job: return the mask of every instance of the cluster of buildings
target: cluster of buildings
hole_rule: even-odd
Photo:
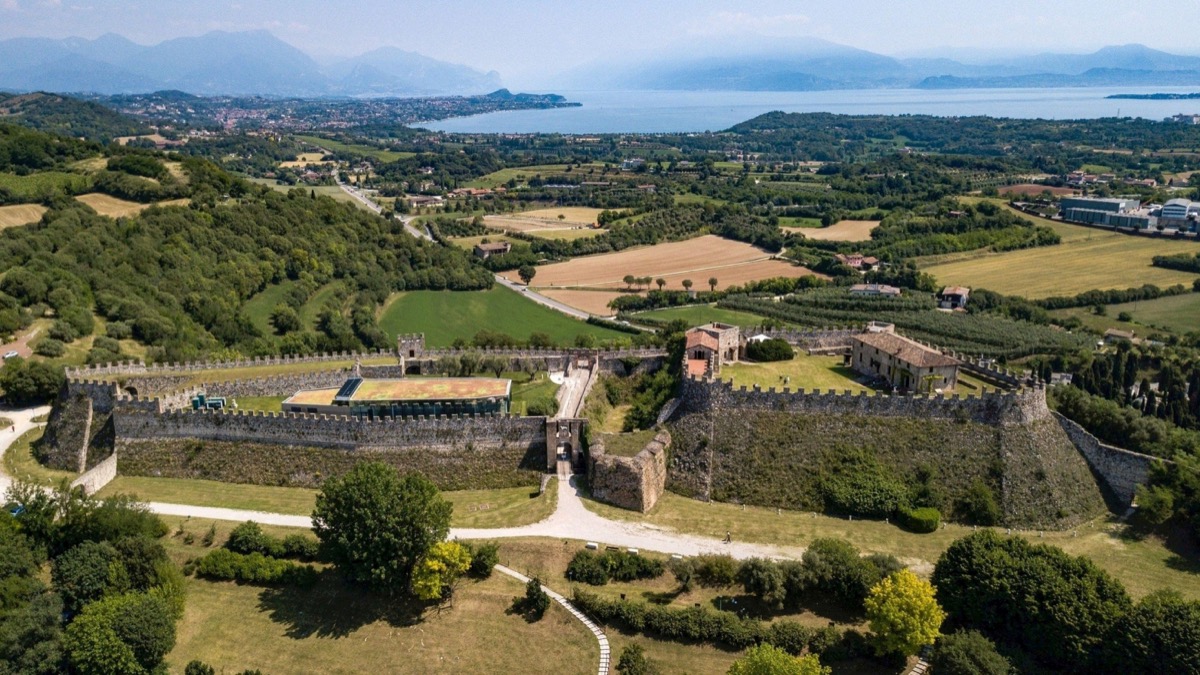
[[[1060,203],[1060,216],[1064,221],[1117,228],[1144,230],[1156,229],[1162,231],[1195,232],[1200,221],[1200,203],[1181,198],[1172,199],[1161,205],[1144,205],[1137,199],[1119,198],[1064,197]]]
[[[864,332],[849,335],[847,342],[841,345],[845,365],[873,381],[894,390],[927,393],[954,389],[958,384],[959,361],[933,348],[896,333],[893,324],[871,322]],[[739,362],[744,356],[747,343],[768,337],[763,335],[746,338],[737,326],[715,322],[693,328],[686,333],[685,363],[687,376],[699,377],[719,375],[722,365]]]

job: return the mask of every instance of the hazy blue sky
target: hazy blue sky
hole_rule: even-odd
[[[264,29],[316,56],[351,55],[387,44],[502,74],[509,84],[536,84],[549,74],[600,60],[623,57],[648,49],[705,53],[715,43],[751,44],[756,36],[783,38],[816,37],[891,55],[977,52],[1089,51],[1104,45],[1138,42],[1175,53],[1200,54],[1192,28],[1200,25],[1200,3],[1195,0],[761,0],[734,2],[711,0],[427,0],[420,2],[377,0],[0,0],[0,36],[93,37],[113,31],[143,44],[215,30]]]

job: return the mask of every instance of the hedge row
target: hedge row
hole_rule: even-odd
[[[813,629],[787,619],[768,623],[755,619],[741,617],[731,612],[711,610],[703,607],[674,608],[626,600],[604,598],[576,587],[572,600],[576,607],[602,623],[615,626],[630,633],[640,633],[677,642],[703,642],[740,650],[762,643],[771,644],[796,656],[806,651],[829,656],[836,660],[867,654],[863,637],[853,631],[842,632],[831,626]]]
[[[632,581],[640,579],[652,579],[661,576],[666,568],[662,561],[627,552],[611,550],[599,554],[588,550],[580,550],[571,561],[566,571],[566,578],[597,586],[606,584],[609,580],[624,581]]]
[[[266,556],[256,552],[245,555],[225,549],[215,549],[200,559],[190,563],[185,572],[194,571],[197,575],[211,579],[228,580],[246,583],[292,585],[308,587],[316,583],[318,576],[317,571],[310,565],[302,565]]]
[[[314,538],[299,534],[288,535],[282,539],[276,538],[264,533],[259,525],[251,520],[234,527],[225,545],[226,548],[236,553],[245,554],[257,553],[274,558],[291,558],[306,561],[315,561],[319,554],[319,542]]]

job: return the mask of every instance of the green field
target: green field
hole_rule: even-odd
[[[1200,293],[1189,293],[1181,295],[1112,305],[1107,306],[1106,316],[1096,316],[1090,307],[1051,311],[1052,315],[1062,317],[1076,316],[1088,327],[1099,332],[1112,328],[1135,331],[1136,335],[1143,336],[1158,330],[1181,334],[1200,330]],[[1117,317],[1123,312],[1130,313],[1133,322],[1120,322]]]
[[[145,501],[300,515],[309,515],[313,511],[317,489],[226,483],[217,481],[131,476],[120,475],[97,494],[101,497],[122,494],[132,494]],[[483,490],[448,491],[441,494],[454,505],[452,526],[466,528],[512,527],[538,522],[553,512],[557,502],[557,489],[552,483],[543,494],[538,495],[536,486]]]
[[[1090,290],[1123,289],[1148,284],[1167,286],[1178,284],[1190,285],[1197,275],[1151,266],[1154,255],[1200,252],[1200,246],[1193,242],[1135,236],[1045,220],[1029,219],[1056,230],[1063,240],[1059,245],[999,253],[980,251],[927,258],[920,264],[923,270],[935,276],[941,285],[962,285],[1032,298],[1073,295]]]
[[[602,341],[629,338],[626,334],[585,323],[533,302],[502,286],[496,286],[487,291],[412,291],[398,294],[389,300],[379,320],[380,327],[391,337],[404,333],[424,332],[427,345],[435,347],[449,346],[458,338],[469,340],[480,330],[488,330],[507,334],[524,341],[533,332],[546,332],[557,344],[571,344],[577,335],[591,335]]]
[[[335,153],[349,153],[372,157],[384,163],[388,163],[415,156],[415,153],[386,150],[366,145],[348,144],[333,140],[312,136],[296,136],[296,139],[318,146]]]
[[[754,327],[762,325],[767,320],[760,316],[746,312],[724,309],[709,305],[692,305],[690,306],[662,309],[643,312],[634,315],[633,320],[642,317],[655,320],[668,321],[681,319],[692,325],[699,325],[711,322],[720,322],[745,327]]]
[[[5,452],[3,458],[4,472],[15,479],[43,485],[56,486],[65,481],[69,481],[75,478],[78,474],[71,472],[49,469],[40,464],[32,455],[32,443],[41,437],[42,429],[32,429],[14,441]]]
[[[506,612],[513,598],[523,593],[524,584],[506,575],[494,574],[484,582],[465,578],[456,587],[452,602],[429,608],[348,585],[334,571],[325,571],[312,589],[210,581],[193,577],[186,580],[187,597],[174,648],[166,657],[167,671],[180,674],[192,659],[204,661],[221,673],[239,673],[250,668],[273,674],[295,673],[350,674],[360,673],[529,672],[530,656],[526,646],[554,644],[536,660],[539,671],[581,675],[595,673],[600,653],[594,636],[562,607],[553,602],[543,619],[529,624],[521,615]],[[180,564],[209,552],[200,539],[213,526],[216,545],[221,546],[236,523],[192,519],[166,518],[173,534],[163,539],[169,555]],[[304,531],[289,528],[263,527],[267,533],[277,537]],[[181,527],[194,539],[189,546],[177,529]],[[558,590],[570,592],[563,584]]]
[[[91,185],[91,179],[85,175],[63,172],[47,171],[24,176],[8,173],[0,173],[0,189],[12,195],[15,200],[23,202],[35,202],[58,193],[79,194],[88,191]]]
[[[266,335],[274,335],[274,330],[270,322],[270,316],[276,305],[284,302],[288,292],[297,283],[291,280],[287,280],[280,283],[269,286],[245,302],[244,311],[253,324]],[[314,327],[319,313],[326,303],[335,298],[341,287],[341,282],[335,281],[318,288],[299,310],[302,328],[309,329]]]
[[[561,173],[567,168],[567,164],[552,164],[548,165],[537,165],[502,169],[480,177],[465,184],[464,187],[491,189],[504,185],[511,180],[523,182],[539,174]]]
[[[757,385],[765,390],[771,387],[781,390],[786,386],[794,391],[802,388],[810,391],[817,389],[824,391],[829,390],[874,393],[871,389],[857,382],[857,374],[843,365],[841,356],[812,356],[799,353],[792,360],[766,363],[736,363],[723,366],[718,377],[724,380],[732,379],[736,387]]]

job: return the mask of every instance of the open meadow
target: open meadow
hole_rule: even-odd
[[[1187,293],[1182,295],[1108,305],[1104,316],[1095,315],[1091,307],[1062,309],[1051,311],[1051,315],[1059,317],[1077,317],[1088,327],[1101,332],[1110,328],[1135,332],[1139,336],[1145,336],[1158,329],[1182,335],[1189,332],[1200,331],[1200,293]],[[1118,317],[1123,313],[1128,313],[1133,322],[1123,322]]]
[[[1197,275],[1151,266],[1153,256],[1183,253],[1194,254],[1200,252],[1200,242],[1138,236],[1033,218],[1035,223],[1055,229],[1063,241],[1058,245],[998,253],[982,251],[925,258],[920,265],[922,270],[935,276],[940,285],[961,285],[1030,298],[1074,295],[1090,290],[1124,289],[1149,283],[1164,287],[1176,284],[1190,285]]]
[[[553,643],[554,649],[538,650],[537,671],[594,674],[600,653],[595,639],[583,625],[554,602],[541,621],[529,623],[521,615],[507,611],[515,597],[523,595],[523,583],[498,573],[485,580],[463,579],[450,602],[438,607],[427,608],[347,585],[335,571],[325,568],[312,588],[242,584],[189,577],[186,581],[187,598],[174,649],[167,656],[168,671],[179,674],[191,660],[201,660],[222,673],[256,669],[266,673],[530,672],[530,652],[513,647]],[[199,539],[213,526],[218,547],[237,523],[191,519],[167,518],[172,533],[164,542],[170,556],[181,564],[210,550]],[[305,532],[299,529],[264,526],[264,532],[276,537]]]
[[[0,207],[0,229],[24,225],[37,222],[48,209],[40,204],[20,204]]]
[[[598,326],[594,326],[533,302],[502,286],[496,286],[487,291],[415,291],[395,294],[384,307],[379,318],[380,327],[392,338],[401,333],[424,333],[427,345],[433,347],[448,347],[457,339],[470,340],[481,330],[504,333],[521,340],[528,339],[531,333],[540,332],[549,335],[552,340],[561,345],[573,344],[577,335],[590,335],[599,340],[627,338],[625,334]]]
[[[828,227],[817,228],[799,227],[787,227],[783,228],[786,232],[800,233],[807,239],[823,241],[834,241],[857,242],[870,240],[872,230],[879,226],[880,221],[864,220],[843,220]]]
[[[807,355],[798,352],[792,360],[763,363],[740,362],[722,366],[719,377],[723,380],[732,380],[735,387],[759,385],[763,390],[774,388],[781,391],[786,385],[794,391],[800,389],[826,391],[830,390],[872,394],[873,390],[858,380],[863,378],[849,368],[842,365],[842,356]]]
[[[800,277],[814,274],[811,270],[774,258],[770,253],[746,243],[729,240],[713,235],[706,235],[688,240],[628,249],[618,252],[577,258],[572,260],[539,267],[532,285],[538,288],[625,288],[623,277],[630,275],[666,279],[668,289],[681,289],[683,279],[691,279],[695,290],[707,289],[709,278],[718,278],[717,289],[756,280],[773,277]]]
[[[414,153],[387,150],[368,145],[349,144],[334,140],[312,136],[297,135],[296,139],[334,153],[362,155],[373,158],[381,162],[387,163],[414,156]]]
[[[465,184],[464,187],[491,189],[503,186],[513,180],[522,183],[535,176],[562,172],[568,166],[564,164],[547,164],[521,167],[505,168],[482,176]]]
[[[491,229],[507,232],[519,232],[534,236],[555,239],[573,239],[597,236],[606,230],[594,227],[601,209],[584,207],[561,207],[563,208],[541,209],[506,215],[484,217],[484,224]]]
[[[164,207],[171,206],[186,206],[190,201],[186,199],[181,199],[159,202],[155,204],[145,204],[124,200],[101,193],[89,193],[76,196],[76,200],[89,206],[100,215],[115,218],[127,217],[137,214],[153,205]]]

